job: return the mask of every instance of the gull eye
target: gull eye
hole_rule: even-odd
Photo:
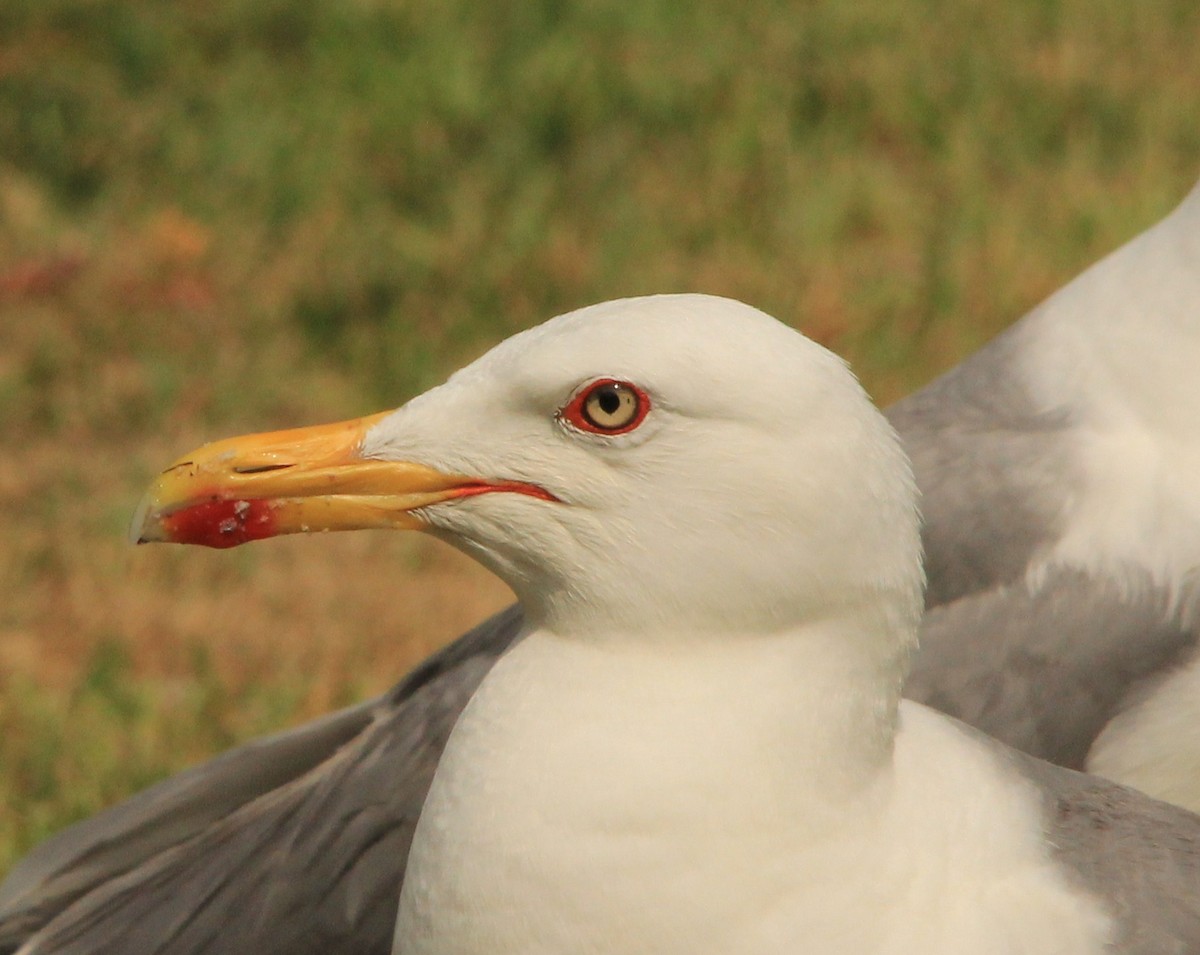
[[[591,383],[579,392],[559,413],[560,417],[578,429],[594,433],[614,435],[632,431],[641,424],[650,408],[650,401],[645,392],[632,383],[611,379],[601,379]]]

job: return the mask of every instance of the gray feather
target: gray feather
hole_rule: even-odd
[[[69,828],[40,845],[13,870],[0,888],[0,950],[89,888],[194,835],[236,809],[322,763],[339,745],[355,737],[370,722],[370,702],[343,710],[293,730],[256,740],[152,787],[105,812]]]
[[[0,915],[0,951],[32,953],[170,953],[229,952],[282,953],[389,952],[400,882],[412,832],[438,759],[454,721],[488,668],[519,631],[520,614],[510,607],[425,662],[382,698],[322,720],[316,732],[297,731],[258,741],[169,781],[70,830],[40,849],[10,877]],[[238,769],[254,769],[259,762],[274,766],[271,786],[248,786],[238,780]],[[297,738],[311,744],[303,759],[293,758]],[[226,809],[218,815],[204,800],[207,792]],[[356,725],[359,729],[343,736],[328,730]],[[121,842],[126,833],[138,834],[134,845]],[[217,798],[222,782],[232,787]]]
[[[926,606],[938,606],[983,589],[1012,583],[1021,577],[1032,554],[1061,533],[1064,503],[1072,485],[1071,422],[1066,410],[1038,411],[1013,370],[1024,338],[1022,323],[1014,326],[976,354],[913,395],[895,404],[885,412],[905,443],[922,496],[927,579]]]
[[[1054,573],[1034,592],[1021,583],[993,588],[927,611],[921,632],[922,647],[905,688],[905,695],[954,716],[1023,751],[1071,768],[1082,769],[1093,740],[1129,699],[1139,697],[1147,685],[1158,682],[1175,667],[1191,657],[1197,633],[1167,615],[1165,598],[1151,587],[1125,589],[1071,570]]]
[[[1200,818],[1185,809],[1151,798],[1134,789],[1039,760],[1002,745],[967,725],[960,726],[1033,784],[1041,794],[1044,831],[1052,853],[1073,883],[1101,900],[1117,931],[1111,950],[1125,955],[1183,955],[1200,951]]]

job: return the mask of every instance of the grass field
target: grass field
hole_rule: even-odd
[[[1192,0],[892,0],[557,2],[237,0],[166,4],[143,0],[5,0],[0,6],[0,518],[0,872],[40,838],[168,773],[245,738],[383,689],[418,657],[507,600],[504,587],[456,555],[425,541],[381,533],[273,541],[229,552],[129,547],[123,529],[146,481],[171,458],[212,437],[350,416],[395,405],[512,331],[574,306],[621,295],[687,289],[734,295],[766,309],[847,355],[881,402],[900,396],[973,349],[1083,267],[1168,211],[1200,172],[1200,7]]]

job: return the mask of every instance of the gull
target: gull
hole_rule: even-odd
[[[1081,276],[987,348],[934,384],[888,411],[914,461],[923,500],[930,586],[927,612],[907,693],[966,719],[1016,746],[1076,768],[1086,767],[1155,791],[1157,777],[1165,777],[1156,794],[1183,802],[1196,772],[1172,770],[1198,760],[1193,726],[1174,716],[1189,702],[1185,691],[1158,695],[1162,687],[1184,690],[1195,641],[1185,550],[1175,546],[1168,566],[1155,558],[1149,527],[1125,538],[1102,526],[1093,560],[1078,531],[1108,514],[1125,518],[1119,482],[1107,477],[1108,502],[1076,493],[1077,483],[1105,460],[1099,442],[1127,450],[1113,460],[1146,467],[1129,490],[1166,484],[1190,445],[1186,410],[1200,402],[1189,368],[1200,361],[1195,335],[1200,311],[1200,195],[1195,191],[1174,214]],[[386,951],[412,828],[449,729],[481,678],[521,629],[521,615],[512,607],[421,665],[385,696],[286,733],[259,740],[165,782],[45,843],[14,871],[0,892],[0,947],[37,935],[28,951],[98,950],[137,937],[171,952],[221,950],[216,939],[238,938],[265,951]],[[1159,494],[1177,546],[1195,524],[1177,494]],[[1125,362],[1122,376],[1096,374],[1114,349]],[[1115,383],[1131,391],[1141,417],[1121,411]],[[1103,756],[1123,752],[1127,767]],[[197,892],[197,872],[211,889]],[[1158,744],[1140,747],[1145,733]]]
[[[186,456],[161,475],[133,521],[137,539],[225,545],[296,532],[381,528],[426,530],[477,559],[510,584],[526,613],[520,640],[487,673],[451,732],[416,826],[392,951],[414,955],[621,953],[1014,953],[1184,950],[1200,945],[1200,817],[1106,782],[1035,764],[940,713],[900,698],[923,611],[924,579],[916,484],[899,438],[840,358],[746,304],[702,295],[669,295],[616,301],[579,310],[512,337],[432,391],[391,413],[337,425],[220,442]]]

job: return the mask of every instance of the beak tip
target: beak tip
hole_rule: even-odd
[[[152,498],[148,493],[140,501],[131,519],[126,536],[129,543],[136,545],[162,540],[161,536],[155,535],[154,529],[161,529],[161,524],[156,518]]]

